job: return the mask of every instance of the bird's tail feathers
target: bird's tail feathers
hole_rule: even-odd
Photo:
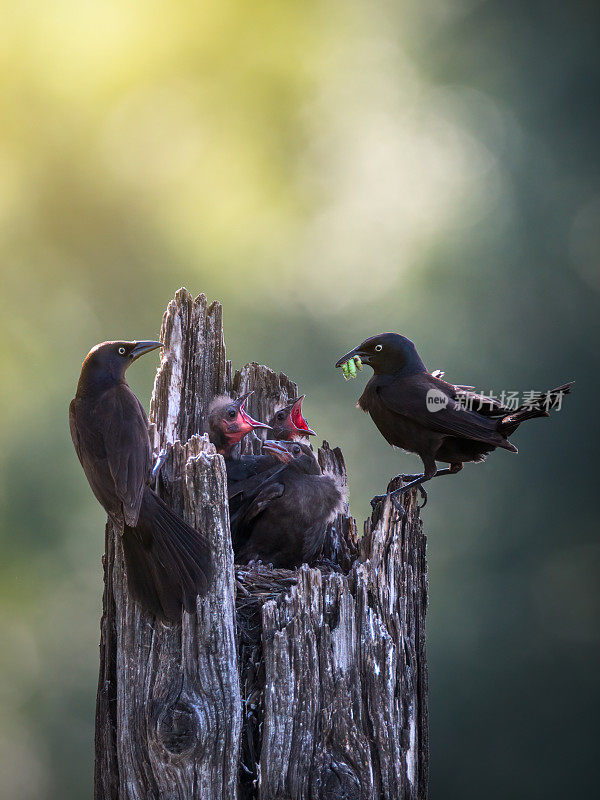
[[[124,526],[123,545],[127,570],[128,585],[132,593],[145,609],[160,618],[176,621],[180,619],[182,607],[192,614],[196,608],[196,596],[206,594],[212,571],[210,546],[205,537],[186,523],[161,500],[151,489],[146,487],[138,521],[135,528]]]
[[[574,381],[570,381],[560,386],[541,394],[530,402],[522,405],[509,415],[502,418],[499,423],[498,430],[506,436],[510,435],[523,422],[530,419],[550,416],[549,411],[556,407],[564,395],[570,394]]]

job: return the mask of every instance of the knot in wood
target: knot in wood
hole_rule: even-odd
[[[361,796],[361,791],[360,782],[354,770],[347,763],[331,760],[322,770],[320,776],[319,797],[323,800],[360,800]]]
[[[205,735],[206,729],[198,709],[180,697],[177,702],[163,710],[157,721],[157,738],[161,745],[170,753],[177,756],[189,753],[201,745]]]

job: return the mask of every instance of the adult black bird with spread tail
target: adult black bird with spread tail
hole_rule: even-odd
[[[374,372],[358,402],[358,407],[369,414],[384,437],[390,444],[419,455],[423,463],[424,474],[403,477],[410,482],[391,494],[396,505],[400,507],[398,497],[401,493],[434,477],[459,472],[466,461],[480,462],[497,447],[513,452],[518,450],[508,439],[521,423],[532,418],[549,416],[548,410],[557,405],[562,395],[569,394],[573,381],[542,394],[516,409],[511,409],[494,399],[479,395],[462,386],[451,384],[428,372],[412,341],[396,333],[384,333],[367,339],[337,361],[336,367],[342,367],[345,377],[353,377],[363,363],[371,366]],[[449,467],[438,470],[436,462],[449,463]]]
[[[244,504],[237,521],[238,535],[234,544],[237,562],[244,563],[253,560],[260,560],[279,568],[294,568],[303,563],[312,564],[320,554],[323,544],[327,525],[342,508],[344,497],[337,480],[332,476],[323,474],[314,454],[308,445],[298,442],[282,442],[268,441],[263,444],[263,450],[272,455],[284,468],[263,481],[249,503]]]
[[[152,474],[152,453],[145,411],[126,381],[125,374],[128,367],[141,356],[162,346],[158,341],[115,341],[102,343],[93,348],[84,360],[75,397],[70,404],[69,417],[71,434],[76,451],[94,495],[115,523],[123,526],[123,545],[129,590],[146,610],[163,619],[180,620],[182,608],[191,613],[195,611],[196,596],[206,594],[211,574],[211,557],[208,543],[203,535],[188,525],[163,502],[148,484]]]

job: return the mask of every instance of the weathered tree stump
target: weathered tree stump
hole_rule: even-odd
[[[248,403],[250,413],[264,419],[299,393],[296,384],[286,376],[254,363],[234,373],[226,359],[221,306],[179,290],[163,317],[161,340],[166,343],[154,387],[150,415],[155,446],[170,449],[157,484],[163,498],[193,526],[208,534],[214,552],[215,576],[207,597],[197,599],[197,614],[182,613],[182,624],[165,624],[145,614],[127,593],[120,529],[107,524],[96,724],[95,800],[226,800],[236,798],[270,800],[420,800],[427,795],[427,672],[425,654],[425,617],[427,598],[425,543],[414,495],[406,502],[406,515],[401,519],[387,500],[367,524],[361,540],[347,508],[331,525],[318,567],[289,571],[263,567],[234,567],[227,505],[224,463],[205,435],[209,402],[216,394],[255,391]],[[318,453],[321,466],[347,481],[342,452],[324,442]],[[246,450],[259,451],[260,442],[256,436],[243,443]]]

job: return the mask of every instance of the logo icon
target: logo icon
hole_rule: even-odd
[[[428,411],[434,413],[441,410],[446,407],[449,399],[447,395],[440,390],[431,388],[427,391],[426,398],[426,404]]]

